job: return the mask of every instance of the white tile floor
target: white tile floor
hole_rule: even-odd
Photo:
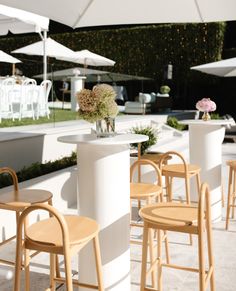
[[[223,214],[222,221],[218,222],[213,225],[214,250],[215,264],[215,271],[216,291],[234,291],[236,284],[236,234],[236,219],[231,221],[229,231],[225,231],[225,208]],[[188,236],[179,234],[169,234],[171,260],[180,264],[192,266],[197,264],[197,245],[195,240],[193,247],[188,245]],[[163,291],[198,291],[198,278],[197,274],[193,274],[185,271],[177,271],[173,269],[164,269],[163,274]],[[32,260],[32,268],[31,281],[32,285],[31,290],[36,291],[44,290],[48,285],[48,264],[47,255],[41,254]],[[131,245],[131,278],[132,286],[131,291],[135,291],[139,291],[141,259],[141,247],[136,245]],[[228,170],[224,162],[229,159],[236,159],[236,143],[222,145],[222,157],[223,161],[222,168],[222,175],[226,199]],[[0,266],[0,291],[12,290],[12,268]],[[14,249],[7,247],[7,249],[1,251],[0,256],[5,255],[14,257]],[[77,261],[73,260],[73,268],[76,273],[77,267]],[[141,235],[140,229],[134,232],[135,237]],[[64,291],[64,287],[61,287],[57,290]],[[122,291],[130,291],[130,290],[119,290]],[[5,270],[9,270],[8,274]]]

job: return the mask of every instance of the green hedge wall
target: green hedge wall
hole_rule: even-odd
[[[69,47],[74,50],[88,49],[96,53],[103,55],[116,61],[114,68],[108,68],[115,72],[150,77],[156,80],[162,80],[165,66],[170,62],[174,65],[174,76],[181,82],[187,79],[192,80],[192,75],[189,69],[191,66],[221,59],[222,54],[225,28],[225,23],[212,23],[208,24],[198,24],[158,25],[138,26],[122,28],[116,28],[81,31],[50,35],[54,39]],[[40,40],[38,34],[32,34],[34,35],[5,37],[0,37],[0,48],[4,51],[8,53],[15,49]],[[42,57],[29,56],[16,54],[14,55],[23,60],[22,64],[16,66],[23,70],[23,75],[31,76],[42,72]],[[52,60],[55,64],[55,69],[60,69],[73,66],[70,63]],[[1,75],[9,74],[9,64],[1,65]]]

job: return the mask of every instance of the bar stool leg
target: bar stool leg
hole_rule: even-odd
[[[187,204],[190,204],[191,203],[190,196],[190,178],[188,175],[185,179],[185,183],[186,195]],[[189,234],[190,245],[194,245],[193,244],[192,234]]]
[[[172,199],[172,178],[168,177],[170,176],[165,176],[165,180],[166,194],[166,201],[170,202]]]
[[[209,262],[209,266],[208,270],[212,272],[211,274],[210,283],[211,291],[215,291],[215,287],[214,272],[214,258],[212,248],[212,233],[210,217],[208,217],[206,223],[207,239],[208,257]]]
[[[71,268],[71,260],[70,255],[68,250],[65,250],[64,257],[65,272],[66,288],[67,286],[66,290],[69,291],[73,291],[72,279]]]
[[[236,195],[236,172],[234,169],[233,172],[233,190],[232,197],[233,195],[232,204],[232,218],[234,218],[234,214],[235,208],[234,210]]]
[[[168,244],[169,244],[168,240],[167,231],[164,231],[164,239],[165,245],[166,259],[166,263],[169,264],[170,262],[169,248]]]
[[[56,258],[57,256],[53,254],[50,254],[50,289],[48,290],[53,291],[57,290],[54,288],[56,287],[55,284],[54,277],[55,279],[56,271],[55,273],[56,267]]]
[[[16,248],[16,259],[15,268],[14,285],[14,291],[20,291],[20,281],[21,277],[22,259],[22,251],[23,247],[22,236],[22,232],[17,231]]]
[[[95,236],[93,240],[93,244],[95,256],[96,270],[97,274],[98,288],[99,291],[104,291],[104,286],[102,276],[102,267],[101,256],[99,242],[98,236],[99,235]]]
[[[205,264],[204,253],[204,249],[203,236],[202,238],[203,232],[200,232],[198,236],[198,246],[199,264],[199,290],[201,291],[205,291]]]
[[[157,249],[158,261],[158,291],[162,291],[162,241],[161,230],[158,229],[157,231],[158,241]]]
[[[232,169],[233,168],[229,167],[229,174],[228,189],[227,205],[226,220],[226,230],[228,230],[229,221],[230,211],[231,196],[232,190],[232,178],[233,172],[232,174]]]
[[[200,196],[200,192],[201,184],[200,175],[199,172],[196,176],[196,179],[198,192],[199,198]]]
[[[148,228],[145,222],[144,221],[143,236],[142,254],[141,272],[141,276],[140,291],[145,291],[146,282],[147,264],[147,260],[148,242]]]
[[[153,266],[155,261],[154,252],[153,241],[154,233],[152,229],[149,229],[149,235],[148,233],[149,239],[148,237],[149,243],[149,249],[150,259],[149,257],[150,261],[150,265]],[[151,272],[152,287],[156,289],[157,285],[156,287],[156,272],[154,268]]]
[[[25,291],[30,291],[30,271],[29,267],[30,259],[30,254],[29,250],[24,248],[24,261],[25,277]],[[28,224],[28,216],[25,220],[24,225],[24,231],[27,228]]]

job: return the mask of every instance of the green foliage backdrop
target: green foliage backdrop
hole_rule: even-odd
[[[74,50],[88,49],[94,52],[115,60],[117,64],[112,68],[108,68],[110,70],[121,73],[150,77],[159,80],[163,79],[164,67],[170,61],[174,66],[174,72],[178,79],[183,81],[187,77],[191,79],[191,72],[189,69],[191,66],[220,59],[222,54],[224,37],[225,23],[211,23],[209,24],[183,24],[173,25],[169,24],[163,25],[136,26],[134,27],[120,28],[100,29],[50,35],[55,40],[69,47]],[[8,53],[15,49],[40,40],[37,34],[26,36],[0,37],[0,48],[4,51]],[[42,72],[42,57],[19,55],[15,55],[22,59],[23,63],[16,66],[23,70],[24,75],[31,76]],[[72,64],[53,60],[55,64],[55,69],[72,66]],[[9,73],[9,65],[3,65],[1,68],[1,75]]]

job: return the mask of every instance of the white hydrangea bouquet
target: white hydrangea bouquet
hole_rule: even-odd
[[[90,122],[93,122],[111,117],[114,118],[118,115],[118,107],[115,101],[116,92],[114,90],[111,85],[104,84],[100,84],[93,87],[92,90],[84,89],[80,90],[77,94],[77,100],[79,105],[79,109],[78,113],[80,118]]]

